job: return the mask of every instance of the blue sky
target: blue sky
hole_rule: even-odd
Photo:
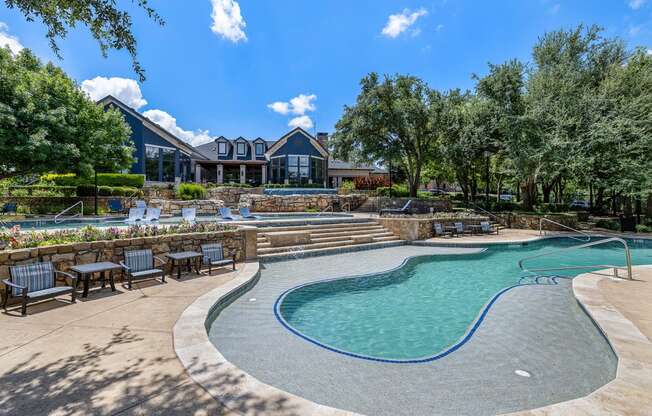
[[[506,0],[500,1],[438,0],[434,1],[344,0],[309,1],[301,0],[235,0],[149,1],[167,23],[160,28],[127,0],[117,2],[132,12],[140,62],[147,71],[147,80],[141,84],[136,83],[129,56],[122,52],[111,51],[106,59],[102,57],[97,44],[85,28],[75,29],[60,45],[64,59],[60,62],[49,49],[43,26],[37,22],[29,23],[16,11],[0,6],[0,43],[28,47],[44,60],[52,60],[95,96],[111,92],[182,138],[196,144],[218,136],[276,139],[296,124],[311,130],[332,132],[345,104],[353,103],[359,90],[359,80],[368,72],[413,74],[422,78],[435,88],[472,88],[471,73],[486,73],[487,62],[499,63],[514,57],[528,62],[532,46],[544,32],[581,23],[601,25],[608,36],[620,36],[631,46],[652,47],[652,0]]]

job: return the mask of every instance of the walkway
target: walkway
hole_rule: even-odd
[[[168,277],[166,285],[156,281],[143,281],[131,292],[118,285],[118,291],[113,294],[107,289],[95,293],[73,305],[63,301],[50,301],[28,307],[28,317],[20,317],[19,311],[14,310],[0,316],[0,415],[22,415],[63,414],[68,415],[149,414],[210,415],[221,414],[220,405],[188,377],[173,351],[171,330],[182,311],[199,296],[233,278],[237,272],[214,272],[214,276],[184,276],[180,282]]]

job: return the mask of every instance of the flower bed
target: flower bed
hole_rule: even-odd
[[[182,223],[173,225],[159,226],[155,225],[149,226],[113,227],[101,228],[89,226],[78,229],[73,229],[50,231],[23,231],[17,226],[0,231],[0,249],[5,250],[48,246],[53,245],[84,242],[107,241],[134,238],[150,237],[174,234],[217,232],[235,230],[233,226],[215,223],[199,223],[195,224]]]

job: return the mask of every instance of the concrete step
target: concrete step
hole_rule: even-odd
[[[378,238],[382,237],[393,236],[392,232],[382,230],[377,232],[352,233],[347,233],[346,235],[342,235],[322,237],[311,237],[311,242],[316,243],[322,242],[339,241],[343,241],[350,240],[352,236],[364,236],[368,235],[374,238]]]
[[[303,251],[313,249],[333,247],[348,245],[353,244],[353,240],[341,240],[343,241],[326,242],[306,244],[307,245],[290,246],[270,247],[258,248],[258,255],[286,252],[290,252]]]
[[[407,242],[403,240],[395,240],[391,241],[384,241],[362,244],[325,248],[311,249],[299,252],[264,254],[258,256],[259,260],[264,263],[279,261],[291,260],[309,257],[344,253],[391,247],[403,245]]]
[[[289,226],[269,227],[264,227],[258,228],[258,234],[264,234],[270,232],[291,231],[295,231],[329,229],[353,229],[359,227],[367,227],[371,225],[379,225],[377,221],[371,219],[363,222],[343,223],[324,224],[312,225]]]
[[[395,241],[401,239],[397,236],[392,234],[393,233],[388,233],[391,235],[383,236],[374,236],[373,239],[374,242],[389,241]]]
[[[325,230],[317,232],[312,230],[310,233],[311,237],[329,237],[334,236],[349,235],[355,233],[365,233],[382,232],[387,230],[381,226],[374,226],[372,227],[358,228],[347,230]]]

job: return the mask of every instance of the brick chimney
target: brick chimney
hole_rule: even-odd
[[[324,148],[328,150],[329,148],[329,137],[328,133],[322,132],[318,132],[316,135],[316,139],[321,143]]]

